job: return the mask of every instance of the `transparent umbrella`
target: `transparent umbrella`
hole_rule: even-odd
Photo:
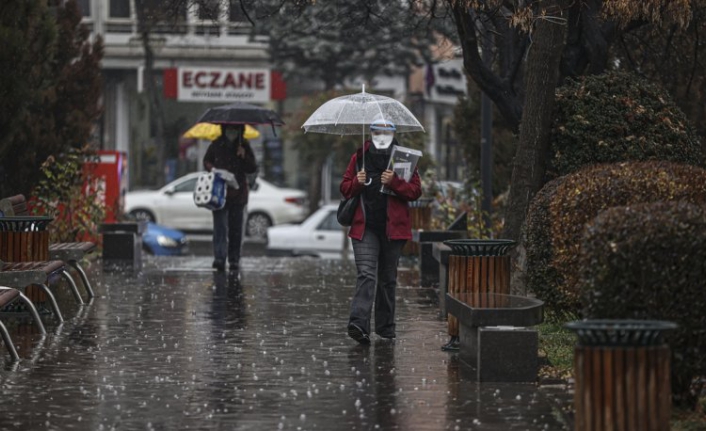
[[[338,97],[326,102],[317,109],[305,122],[301,127],[307,132],[347,135],[361,134],[364,142],[366,129],[373,121],[381,118],[387,122],[393,123],[396,128],[396,133],[411,132],[424,132],[424,128],[412,113],[400,102],[392,98],[365,92],[364,84],[360,93]]]
[[[411,112],[400,102],[392,98],[365,92],[365,86],[363,86],[362,92],[335,98],[324,103],[310,116],[302,126],[306,132],[311,132],[344,135],[351,135],[365,132],[366,128],[377,118],[381,117],[396,125],[396,133],[405,132],[424,132],[424,128]]]

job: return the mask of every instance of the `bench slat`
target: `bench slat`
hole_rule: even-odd
[[[64,269],[64,263],[59,260],[53,260],[51,261],[42,261],[20,262],[12,262],[10,263],[6,262],[2,264],[2,272],[21,271],[41,271],[50,274],[60,271]]]
[[[20,292],[14,289],[2,289],[0,292],[0,308],[1,308],[10,303],[14,301],[19,296]]]

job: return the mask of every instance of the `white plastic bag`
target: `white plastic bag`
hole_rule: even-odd
[[[227,185],[236,189],[239,189],[239,185],[236,179],[234,174],[227,170],[214,168],[213,167],[212,171],[220,176],[224,179]]]

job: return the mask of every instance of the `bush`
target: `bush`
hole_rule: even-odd
[[[51,157],[44,162],[41,169],[41,179],[33,191],[32,200],[34,214],[51,216],[55,218],[48,226],[51,242],[68,242],[81,241],[91,237],[98,231],[98,226],[105,218],[105,204],[112,205],[114,203],[103,203],[105,192],[101,179],[91,175],[84,166],[87,161],[97,161],[97,157],[88,146],[81,149],[72,148],[57,158]]]
[[[578,266],[581,270],[581,289],[586,316],[590,318],[652,319],[676,322],[680,326],[669,339],[672,350],[672,387],[674,404],[695,408],[701,388],[691,391],[692,383],[696,377],[706,376],[706,290],[703,285],[706,278],[706,208],[682,202],[658,202],[649,204],[611,208],[598,215],[587,227],[581,246]]]
[[[491,228],[486,228],[485,223],[486,214],[482,209],[482,196],[479,183],[474,181],[469,177],[462,183],[448,182],[444,185],[438,178],[435,169],[428,169],[421,175],[422,197],[416,202],[420,203],[424,200],[430,200],[431,218],[430,229],[435,230],[445,230],[464,213],[466,213],[467,233],[470,238],[490,238],[499,233],[501,229],[499,216],[500,212],[494,211],[491,215]]]
[[[702,166],[703,156],[700,142],[684,114],[663,90],[635,75],[622,72],[612,72],[602,75],[587,76],[561,87],[557,92],[554,114],[555,118],[550,139],[551,155],[547,177],[552,178],[568,174],[588,165],[632,161],[664,160]]]
[[[602,211],[612,207],[656,202],[681,200],[701,204],[706,202],[706,170],[694,166],[665,162],[630,162],[626,163],[593,166],[549,182],[540,191],[533,200],[528,213],[526,229],[527,273],[527,287],[546,303],[550,313],[561,314],[580,314],[581,308],[578,285],[578,259],[584,226]]]

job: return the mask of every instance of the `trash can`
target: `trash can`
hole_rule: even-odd
[[[575,431],[611,430],[618,431],[669,430],[671,409],[670,364],[670,349],[664,341],[664,334],[678,327],[673,322],[642,320],[587,320],[567,323],[565,327],[575,332],[578,338],[574,356],[575,388]]]
[[[408,202],[411,226],[412,230],[422,230],[426,231],[431,230],[431,205],[434,199],[428,198],[421,198],[415,201]],[[415,256],[419,255],[420,248],[418,243],[413,241],[407,241],[403,249],[402,254],[406,256]]]
[[[103,239],[103,249],[102,253],[103,267],[104,271],[110,271],[130,269],[137,271],[141,270],[142,266],[142,234],[147,230],[147,221],[139,221],[137,222],[107,223],[101,225],[100,229]]]
[[[428,198],[420,198],[419,200],[408,202],[411,225],[412,229],[416,229],[431,230],[431,212],[432,210],[431,205],[434,199]]]
[[[442,242],[451,248],[448,263],[447,291],[451,294],[468,293],[477,294],[480,302],[477,306],[490,307],[494,304],[484,302],[492,301],[494,296],[485,297],[484,294],[510,294],[510,257],[506,252],[516,244],[514,240],[500,239],[488,239],[484,240],[468,239],[455,239]],[[457,319],[451,315],[447,315],[448,329],[450,340],[442,349],[447,350],[458,350],[459,325]]]
[[[11,262],[20,262],[43,261],[49,260],[49,233],[46,228],[53,218],[49,216],[9,216],[0,218],[0,261]],[[32,285],[25,288],[25,294],[34,304],[43,305],[48,298],[46,294],[41,288]],[[24,310],[23,303],[15,303],[19,307]]]

